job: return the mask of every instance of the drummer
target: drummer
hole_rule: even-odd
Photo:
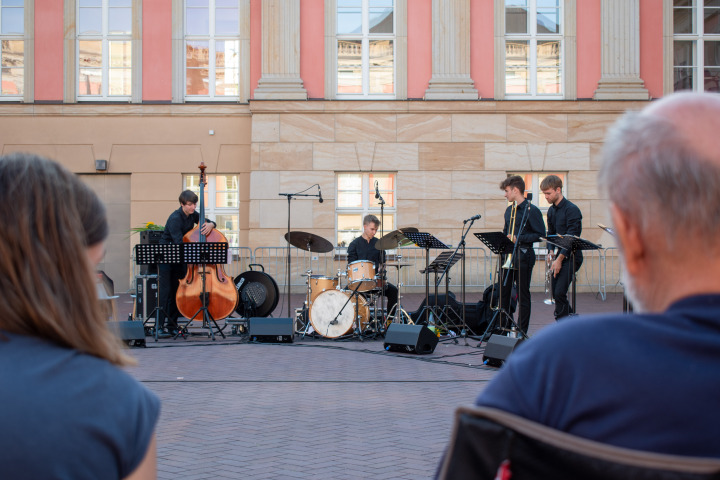
[[[347,256],[348,264],[360,260],[366,260],[374,262],[378,278],[384,278],[385,272],[380,270],[380,265],[385,263],[385,252],[374,247],[378,240],[375,236],[381,223],[379,219],[374,215],[370,214],[365,216],[363,220],[363,234],[355,239],[348,245]],[[396,286],[388,282],[385,282],[385,293],[388,303],[387,308],[387,312],[391,312],[397,303],[398,297],[398,290]]]

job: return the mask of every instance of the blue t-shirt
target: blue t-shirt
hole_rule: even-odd
[[[640,450],[689,456],[720,457],[720,416],[716,415],[720,400],[720,295],[702,295],[679,300],[662,314],[620,315],[602,315],[582,317],[550,326],[519,346],[496,377],[478,397],[477,404],[502,409],[559,430],[608,444]]]
[[[0,478],[55,479],[118,479],[126,477],[137,468],[147,452],[160,411],[160,399],[129,375],[105,360],[34,337],[0,332]]]

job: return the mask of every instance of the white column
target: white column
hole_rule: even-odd
[[[470,76],[470,0],[432,0],[432,76],[424,98],[428,100],[477,100],[479,95]]]
[[[649,94],[640,76],[639,6],[639,0],[601,0],[601,21],[602,43],[601,78],[594,96],[595,100],[649,100]]]
[[[254,99],[291,100],[307,100],[307,93],[300,76],[300,0],[262,0],[262,64],[261,77],[254,93]]]

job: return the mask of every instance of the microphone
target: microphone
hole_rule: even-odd
[[[378,182],[376,179],[375,184],[375,191],[376,189],[375,197],[376,199],[380,198],[380,195],[378,186]]]
[[[339,323],[337,319],[332,320],[329,324],[330,325],[335,325]]]
[[[319,184],[318,186],[318,191],[319,203],[323,203],[324,199],[323,201],[321,190]]]
[[[465,222],[478,220],[479,218],[480,220],[481,216],[482,215],[478,214],[466,220],[465,221]]]

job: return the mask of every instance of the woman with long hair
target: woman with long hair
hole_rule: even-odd
[[[94,271],[103,256],[108,227],[104,206],[97,196],[75,175],[56,163],[33,155],[19,153],[0,157],[0,218],[5,224],[0,242],[0,412],[0,475],[4,478],[81,479],[147,479],[156,477],[156,446],[154,429],[160,412],[160,402],[154,394],[118,367],[135,363],[124,353],[121,344],[108,329],[97,296]]]

